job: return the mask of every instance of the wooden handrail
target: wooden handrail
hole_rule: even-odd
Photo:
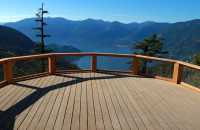
[[[178,61],[176,60],[164,58],[153,57],[149,56],[139,55],[134,55],[135,57],[148,60],[154,60],[159,61],[172,63],[176,63]]]
[[[100,56],[104,56],[115,57],[130,58],[135,57],[143,59],[152,60],[154,60],[166,62],[172,62],[170,63],[178,62],[177,60],[173,60],[164,58],[160,58],[148,56],[137,55],[133,54],[125,54],[109,53],[96,53],[91,52],[87,53],[50,53],[46,54],[30,55],[26,56],[12,57],[0,59],[0,64],[1,64],[6,61],[12,60],[13,62],[17,61],[30,60],[35,59],[39,59],[46,58],[50,56],[95,56],[93,55]]]
[[[81,56],[79,57],[85,56],[89,56],[92,58],[91,61],[91,70],[92,72],[96,72],[97,68],[97,57],[102,56],[110,57],[127,58],[132,58],[133,60],[132,65],[133,63],[132,73],[135,75],[139,75],[140,67],[140,61],[141,59],[146,60],[154,60],[164,62],[166,62],[174,65],[173,74],[171,81],[176,82],[174,83],[179,83],[181,82],[181,78],[182,68],[184,67],[188,67],[199,71],[200,70],[200,66],[195,65],[181,61],[163,58],[154,57],[148,56],[139,55],[131,54],[126,54],[106,53],[98,53],[90,52],[86,52],[84,53],[53,53],[34,55],[22,56],[16,57],[12,57],[8,58],[0,59],[0,64],[3,64],[4,80],[8,82],[11,82],[13,77],[12,70],[12,66],[16,63],[14,62],[21,61],[31,60],[40,59],[48,59],[48,73],[50,74],[54,74],[56,71],[56,57],[73,56]]]
[[[180,64],[183,66],[193,69],[200,71],[200,66],[189,63],[181,61],[176,62]]]

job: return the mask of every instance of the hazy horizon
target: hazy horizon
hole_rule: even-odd
[[[92,18],[78,19],[73,19],[62,17],[53,16],[55,17],[48,16],[50,17],[44,17],[47,18],[62,18],[66,20],[75,21],[82,21],[91,19],[92,20],[98,20],[106,22],[118,22],[126,24],[135,23],[139,23],[137,24],[148,22],[163,23],[172,23],[170,24],[181,22],[185,22],[195,20],[200,20],[200,18],[196,18],[185,20],[173,22],[169,22],[165,21],[162,22],[153,20],[141,21],[140,22],[136,21],[125,22],[117,20],[112,20],[114,21],[110,20],[100,19]],[[0,20],[0,25],[12,22],[17,22],[27,19],[36,18],[34,17],[26,17],[28,18],[24,18],[17,20],[14,21],[10,20],[12,21],[8,21],[2,22]]]
[[[64,0],[60,0],[59,2],[55,1],[45,0],[39,0],[29,1],[28,5],[26,0],[1,0],[0,12],[4,12],[0,16],[0,23],[11,22],[17,21],[29,17],[34,17],[36,12],[38,8],[40,8],[42,2],[46,3],[45,4],[45,8],[51,13],[47,16],[58,17],[62,17],[74,20],[81,20],[89,18],[98,19],[102,19],[106,21],[117,21],[125,23],[136,22],[152,21],[161,22],[167,22],[172,23],[182,21],[187,21],[192,19],[196,19],[200,18],[199,7],[200,1],[194,0],[185,0],[183,3],[182,0],[133,0],[118,0],[117,2],[114,0],[84,0],[86,1],[80,0],[75,1],[71,0],[66,1]]]

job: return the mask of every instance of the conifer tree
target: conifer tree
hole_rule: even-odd
[[[193,61],[192,62],[197,65],[200,65],[200,53],[196,54],[193,58]]]
[[[160,56],[169,52],[163,51],[163,39],[159,37],[155,34],[151,36],[146,38],[145,39],[134,46],[134,49],[138,50],[140,50],[135,53],[138,54],[149,56]],[[146,73],[147,63],[147,61],[143,61],[143,65],[142,70],[143,73]]]
[[[35,50],[34,49],[35,53],[38,53],[43,54],[48,52],[46,48],[45,47],[45,38],[50,37],[50,35],[45,34],[44,29],[45,26],[47,26],[47,24],[44,20],[44,15],[49,13],[48,12],[47,10],[44,10],[44,3],[42,3],[42,7],[38,9],[38,13],[37,11],[36,16],[37,17],[35,21],[38,23],[38,27],[33,28],[38,31],[38,34],[35,35],[40,38],[40,41],[38,45],[37,43]],[[42,71],[45,71],[45,62],[43,59],[41,62],[42,67]]]

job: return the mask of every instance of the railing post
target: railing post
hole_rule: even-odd
[[[173,77],[173,82],[176,82],[174,83],[179,84],[181,82],[182,74],[182,70],[183,66],[180,64],[176,62],[177,63],[174,63]]]
[[[91,64],[92,64],[91,69],[92,72],[96,72],[97,64],[97,56],[96,55],[92,55],[92,59]]]
[[[6,61],[3,65],[4,79],[5,81],[9,83],[12,82],[13,78],[13,62],[9,61]]]
[[[139,58],[135,57],[133,59],[132,67],[132,71],[134,75],[139,75],[140,69],[140,63]]]
[[[56,57],[54,56],[49,56],[48,59],[48,73],[52,75],[53,74],[56,72]]]

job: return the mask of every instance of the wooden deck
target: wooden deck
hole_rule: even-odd
[[[78,73],[74,74],[66,74],[49,76],[20,82],[0,88],[0,130],[11,130],[15,129],[24,130],[26,129],[31,130],[53,130],[92,130],[99,129],[104,130],[121,129],[126,130],[131,129],[136,130],[138,129],[143,130],[148,129],[155,130],[168,129],[174,130],[179,129],[196,130],[200,130],[200,94],[189,89],[184,88],[172,83],[155,79],[129,76],[125,75],[104,74],[96,73]]]

